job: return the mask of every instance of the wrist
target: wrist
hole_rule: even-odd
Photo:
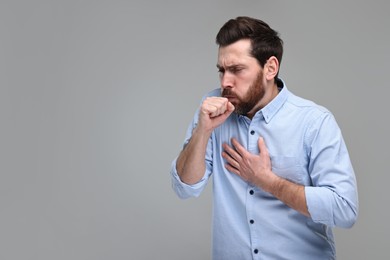
[[[211,136],[211,132],[212,133],[214,129],[210,128],[211,129],[201,126],[203,125],[199,123],[193,130],[192,135],[198,135],[203,137],[207,137],[207,139]]]
[[[270,170],[268,176],[268,180],[265,184],[264,190],[276,196],[281,192],[283,185],[283,181],[285,180],[274,173]]]

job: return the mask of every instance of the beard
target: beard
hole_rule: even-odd
[[[257,78],[253,81],[248,90],[243,97],[240,97],[235,94],[230,88],[227,88],[223,89],[222,94],[223,97],[233,97],[239,100],[231,103],[235,106],[235,111],[233,111],[237,114],[246,116],[258,103],[264,96],[265,92],[264,87],[262,83],[262,79],[263,73],[264,72],[260,71],[257,76]]]

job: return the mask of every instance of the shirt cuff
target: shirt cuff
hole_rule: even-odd
[[[207,178],[204,177],[197,183],[189,185],[181,181],[180,177],[178,175],[176,168],[176,164],[177,158],[172,162],[171,171],[172,183],[172,187],[175,192],[178,196],[179,198],[184,199],[192,197],[197,197],[200,195],[204,188],[207,182]]]
[[[329,189],[324,187],[312,187],[305,187],[305,192],[307,207],[313,221],[317,223],[321,223],[331,227],[335,225],[333,220],[332,209],[333,192]]]

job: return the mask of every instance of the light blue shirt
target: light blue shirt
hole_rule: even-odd
[[[213,260],[279,259],[300,260],[336,259],[334,238],[332,230],[334,226],[349,228],[355,223],[358,211],[358,203],[356,179],[346,146],[339,127],[333,115],[326,109],[312,102],[296,96],[285,87],[281,86],[280,93],[265,107],[256,113],[252,120],[234,113],[220,126],[214,130],[209,140],[206,153],[206,171],[203,178],[196,184],[190,186],[180,181],[176,169],[176,158],[173,162],[171,172],[173,189],[180,198],[198,197],[205,187],[210,177],[213,176]],[[221,156],[223,143],[231,144],[231,138],[235,137],[247,150],[255,154],[259,154],[258,141],[259,136],[263,136],[271,158],[272,172],[291,181],[305,186],[307,205],[311,217],[307,217],[284,204],[272,195],[245,181],[224,167],[225,161]],[[186,134],[185,145],[189,140],[193,129],[198,121],[198,110]],[[208,96],[220,96],[220,88],[208,93]]]

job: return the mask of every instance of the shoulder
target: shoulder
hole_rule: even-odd
[[[322,105],[318,104],[314,101],[296,95],[290,92],[286,101],[284,105],[283,114],[285,118],[293,119],[295,123],[301,126],[303,131],[306,135],[310,135],[314,134],[319,131],[324,130],[330,134],[339,129],[336,119],[332,112],[327,108]]]
[[[279,103],[283,103],[283,107],[286,112],[289,113],[301,116],[305,115],[306,116],[311,115],[314,117],[320,117],[321,115],[332,114],[326,107],[322,106],[311,100],[296,95],[288,89],[284,81],[280,79],[278,83],[280,90],[279,96],[280,94]]]
[[[208,92],[204,95],[202,99],[204,99],[208,97],[217,97],[221,96],[221,89],[219,88],[215,88],[217,89],[214,89]]]
[[[332,116],[332,115],[331,111],[327,108],[313,101],[296,95],[290,92],[286,101],[286,105],[289,106],[290,109],[297,110],[313,118],[313,119],[321,117]]]

